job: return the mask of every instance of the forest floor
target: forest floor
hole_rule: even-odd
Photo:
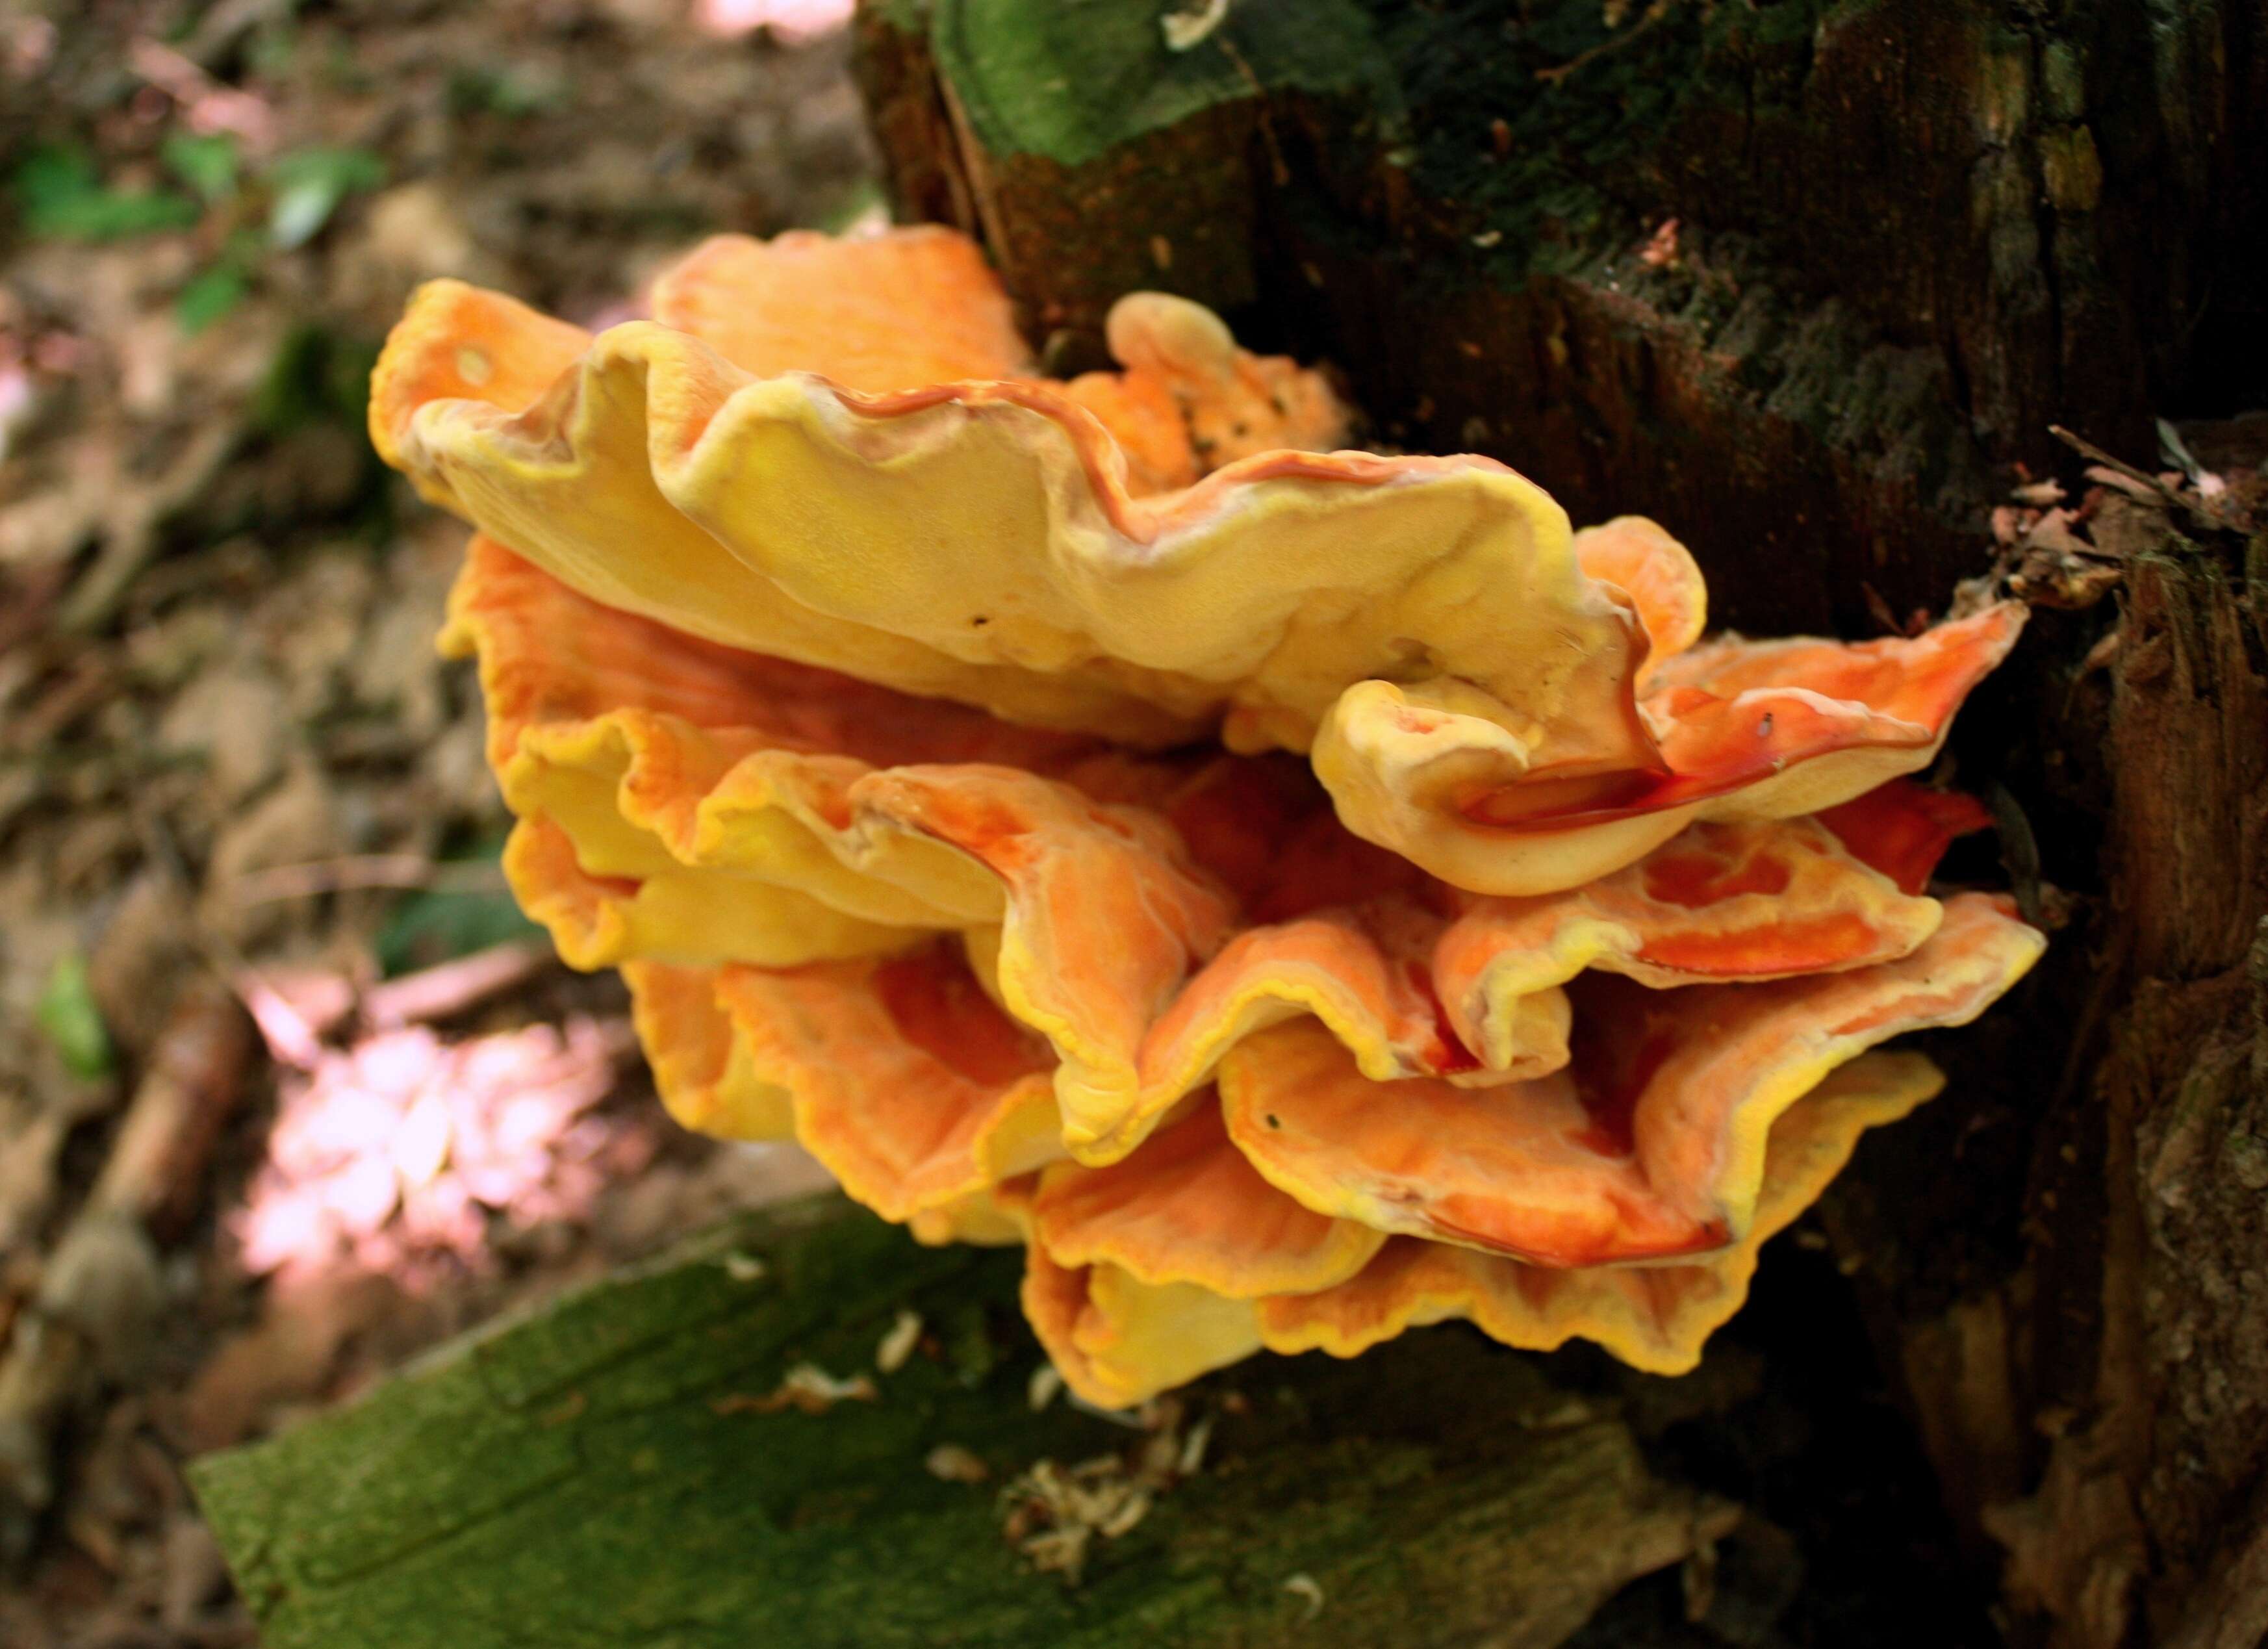
[[[468,666],[440,660],[432,644],[463,535],[375,463],[361,425],[365,375],[385,330],[417,281],[461,276],[590,324],[625,302],[657,262],[708,231],[840,225],[880,210],[872,157],[826,0],[505,0],[479,8],[358,0],[102,0],[0,11],[0,1638],[14,1648],[249,1644],[254,1633],[180,1477],[181,1461],[336,1402],[438,1338],[658,1247],[721,1211],[814,1182],[799,1154],[699,1141],[667,1123],[635,1057],[618,982],[567,975],[513,909],[495,862],[507,823],[482,757],[482,710]]]

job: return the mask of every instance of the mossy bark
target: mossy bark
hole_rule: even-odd
[[[1990,566],[1987,510],[2025,475],[2079,476],[2048,426],[2069,426],[2146,466],[2159,416],[2212,420],[2268,401],[2268,4],[1868,4],[1839,0],[1631,4],[1611,31],[1596,0],[1469,6],[1363,0],[1361,30],[1336,48],[1366,67],[1326,85],[1249,78],[1205,111],[1212,180],[1087,214],[1092,180],[1187,144],[1199,115],[1130,121],[1108,149],[1033,169],[1025,127],[955,129],[948,158],[1038,335],[1092,325],[1110,283],[1158,284],[1107,248],[1185,237],[1201,217],[1250,236],[1246,263],[1174,286],[1223,307],[1249,342],[1339,364],[1381,442],[1496,455],[1548,485],[1580,523],[1631,510],[1656,515],[1695,548],[1718,622],[1755,631],[1872,635]],[[2268,548],[2203,519],[2112,500],[2092,530],[2127,559],[2126,588],[2092,611],[2038,614],[2018,653],[1964,713],[1951,752],[1956,782],[1995,802],[2000,847],[1960,850],[1952,873],[2006,883],[2066,919],[2043,968],[1982,1026],[1927,1042],[1954,1077],[1947,1098],[1871,1145],[1828,1204],[1829,1223],[1976,1564],[2004,1578],[2016,1639],[2078,1645],[2253,1644],[2268,1625]],[[906,0],[865,20],[870,55],[944,100],[964,77],[1017,75],[1035,101],[1133,85],[1126,40],[1058,39],[1048,63],[1004,48],[1019,6]],[[1236,6],[1199,52],[1251,58],[1258,5]],[[2257,430],[2212,464],[2258,464]]]
[[[936,216],[927,177],[954,174],[1036,335],[1092,328],[1118,291],[1158,285],[1215,304],[1258,342],[1338,362],[1354,379],[1381,437],[1426,450],[1480,450],[1548,480],[1580,519],[1639,509],[1675,522],[1707,563],[1728,621],[1754,629],[1859,629],[1881,599],[1902,614],[1976,570],[1976,533],[2009,462],[2047,467],[2052,420],[2146,456],[2154,409],[2224,412],[2268,390],[2268,299],[2243,248],[2268,211],[2268,9],[2257,1],[2172,9],[2133,0],[2021,13],[1978,0],[1920,9],[1839,0],[1631,7],[1626,44],[1604,29],[1597,0],[1453,7],[1386,0],[1304,8],[1241,0],[1198,46],[1171,53],[1157,25],[1167,0],[1116,6],[1110,31],[1040,0],[895,0],[863,16],[869,87],[909,213]],[[921,98],[992,114],[961,121],[949,158],[891,113]]]
[[[1268,96],[1356,94],[1376,86],[1369,24],[1354,0],[1243,0],[1234,45],[1224,35],[1203,50],[1168,52],[1159,23],[1165,8],[1115,0],[1064,0],[1039,8],[1018,0],[971,0],[932,11],[920,4],[868,5],[860,17],[862,77],[902,212],[952,223],[985,239],[1036,341],[1071,351],[1076,364],[1099,364],[1101,320],[1118,295],[1143,288],[1184,293],[1230,310],[1260,299],[1263,177],[1276,175]]]
[[[462,1648],[718,1649],[1054,1645],[1067,1648],[1348,1644],[1545,1649],[1565,1639],[1611,1592],[1728,1531],[1734,1507],[1654,1477],[1623,1423],[1553,1388],[1532,1363],[1461,1329],[1419,1336],[1358,1362],[1262,1359],[1192,1393],[1180,1439],[1210,1415],[1204,1457],[1124,1534],[1095,1540],[1079,1585],[1033,1571],[1004,1535],[1000,1485],[1044,1457],[1067,1466],[1139,1444],[1139,1435],[1058,1401],[1035,1414],[1026,1390],[1042,1359],[1014,1307],[1017,1255],[969,1248],[931,1249],[831,1197],[742,1221],[643,1273],[619,1277],[448,1351],[353,1406],[265,1443],[199,1461],[192,1480],[270,1649],[385,1649],[427,1642]],[[803,1362],[843,1379],[865,1373],[874,1391],[814,1414],[765,1400]],[[876,1346],[906,1310],[922,1317],[921,1343],[902,1368],[877,1372]],[[924,1462],[942,1444],[955,1444],[990,1467],[990,1482],[941,1481]]]

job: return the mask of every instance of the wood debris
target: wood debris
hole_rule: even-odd
[[[1281,1589],[1303,1600],[1306,1606],[1303,1620],[1313,1621],[1322,1612],[1326,1597],[1321,1586],[1312,1576],[1303,1572],[1295,1572],[1282,1582]]]
[[[549,943],[515,942],[496,946],[372,987],[362,996],[363,1012],[372,1026],[383,1028],[447,1020],[560,965]]]
[[[1160,19],[1160,30],[1168,50],[1178,53],[1191,50],[1214,33],[1226,18],[1232,0],[1197,0],[1196,4],[1185,9],[1165,13]]]
[[[875,1360],[878,1370],[884,1374],[895,1373],[904,1366],[919,1343],[924,1324],[919,1314],[908,1310],[901,1310],[897,1314],[891,1328],[882,1337],[877,1347]]]
[[[375,1030],[342,1049],[270,1044],[280,1065],[279,1115],[234,1226],[247,1270],[259,1274],[344,1269],[387,1272],[415,1288],[455,1270],[489,1265],[489,1218],[501,1213],[522,1226],[587,1213],[615,1163],[649,1150],[632,1128],[591,1115],[614,1089],[617,1064],[630,1042],[625,1024],[575,1018],[558,1027],[537,1025],[451,1042],[421,1026]]]
[[[843,1379],[831,1375],[814,1363],[805,1362],[790,1368],[777,1388],[762,1397],[736,1393],[717,1399],[711,1406],[720,1416],[736,1413],[778,1413],[792,1408],[808,1415],[823,1415],[842,1401],[879,1402],[880,1394],[871,1377],[862,1373]]]
[[[1159,1498],[1202,1468],[1215,1417],[1205,1413],[1183,1431],[1188,1408],[1182,1399],[1167,1396],[1144,1406],[1138,1422],[1145,1434],[1125,1451],[1101,1455],[1068,1468],[1042,1457],[1001,1491],[1004,1536],[1030,1561],[1035,1572],[1062,1574],[1067,1586],[1079,1584],[1094,1539],[1117,1540],[1140,1525]]]
[[[933,1447],[924,1458],[924,1468],[931,1475],[943,1481],[968,1483],[978,1483],[988,1480],[991,1475],[989,1466],[972,1451],[961,1445],[946,1443]]]
[[[2101,507],[2100,489],[2090,492],[2076,509],[2064,506],[2065,489],[2052,480],[2019,484],[2009,492],[2011,502],[1994,507],[1990,519],[1993,536],[2001,549],[2002,582],[2009,593],[2033,605],[2074,611],[2096,605],[2124,579],[2123,557],[2096,542],[2087,528]]]
[[[1066,1469],[1044,1457],[1011,1483],[1003,1495],[1010,1508],[1003,1531],[1039,1572],[1063,1574],[1066,1585],[1077,1586],[1082,1578],[1091,1542],[1098,1534],[1108,1540],[1119,1538],[1139,1524],[1152,1505],[1152,1491],[1130,1475],[1120,1457],[1108,1454]]]

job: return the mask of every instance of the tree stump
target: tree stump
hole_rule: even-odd
[[[1388,0],[1239,0],[1182,50],[1166,42],[1167,6],[1034,0],[869,0],[859,18],[864,80],[903,213],[953,222],[985,239],[1051,365],[1097,364],[1101,312],[1123,291],[1162,287],[1219,306],[1249,342],[1336,363],[1381,443],[1497,456],[1550,488],[1580,522],[1645,512],[1689,541],[1707,574],[1718,623],[1762,630],[1872,635],[1993,568],[1989,513],[2018,481],[2100,484],[2050,431],[2060,424],[2153,471],[2165,414],[2235,491],[2208,512],[2128,477],[2102,490],[2088,530],[2124,575],[2114,599],[2036,615],[2023,644],[1955,730],[1955,777],[1995,803],[2001,840],[1951,872],[2007,880],[2058,931],[2040,972],[1979,1027],[1933,1048],[1954,1077],[1947,1099],[1867,1145],[1826,1214],[1876,1342],[1978,1570],[2001,1586],[2017,1640],[2068,1645],[2250,1645],[2268,1633],[2268,549],[2257,486],[2268,423],[2231,416],[2268,401],[2268,4],[1886,7],[1838,0],[1458,6]]]

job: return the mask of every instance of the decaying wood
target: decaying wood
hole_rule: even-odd
[[[2021,1262],[1998,1276],[1974,1276],[1950,1306],[1927,1307],[1910,1287],[1890,1311],[1909,1397],[1955,1515],[2003,1551],[2008,1599],[2057,1649],[2255,1644],[2268,1629],[2268,600],[2244,568],[2259,566],[2260,536],[2198,531],[2196,513],[2147,495],[2105,499],[2091,525],[2095,542],[2124,567],[2118,645],[2110,656],[2104,893],[2091,921],[2063,939],[2088,975],[2076,1003],[2047,1004],[2006,1032],[2051,1051],[2061,1078],[2031,1094],[2032,1150]],[[1838,1235],[1854,1252],[1898,1240],[1885,1184],[1830,1202]],[[1905,1232],[1909,1248],[1928,1240],[1926,1224]]]
[[[1551,1649],[1624,1583],[1733,1533],[1735,1507],[1654,1476],[1623,1422],[1553,1388],[1533,1363],[1460,1329],[1410,1337],[1358,1360],[1269,1358],[1207,1383],[1153,1432],[1027,1395],[1040,1355],[1015,1311],[1016,1255],[965,1248],[928,1248],[832,1196],[747,1218],[643,1273],[615,1279],[453,1351],[345,1410],[194,1467],[193,1483],[273,1649],[371,1649],[425,1640],[442,1620],[453,1649],[558,1643],[614,1645],[950,1642],[976,1649],[1373,1644]],[[1034,1568],[1033,1497],[1064,1515],[1088,1499],[1110,1508],[1082,1544],[1079,1584]],[[884,1371],[875,1351],[910,1312],[924,1327],[909,1354]],[[1138,1491],[1077,1493],[1123,1476]]]
[[[2069,1420],[2054,1439],[2040,1494],[1999,1520],[2012,1539],[2014,1574],[2059,1620],[2058,1642],[2108,1649],[2143,1623],[2153,1643],[2250,1644],[2268,1631],[2268,1592],[2259,1586],[2268,1535],[2259,1491],[2268,1462],[2268,592],[2247,583],[2237,535],[2189,538],[2159,512],[2129,526],[2146,547],[2131,562],[2110,722],[2115,1010],[2084,1101],[2063,1122],[2074,1157],[2100,1163],[2100,1195],[2041,1210],[2039,1405]]]
[[[316,968],[272,976],[236,959],[235,986],[260,1027],[272,1056],[296,1068],[311,1069],[321,1056],[322,1041],[357,1016],[366,1027],[382,1031],[452,1019],[558,968],[556,953],[548,944],[512,939],[416,971],[361,985],[343,973]]]

